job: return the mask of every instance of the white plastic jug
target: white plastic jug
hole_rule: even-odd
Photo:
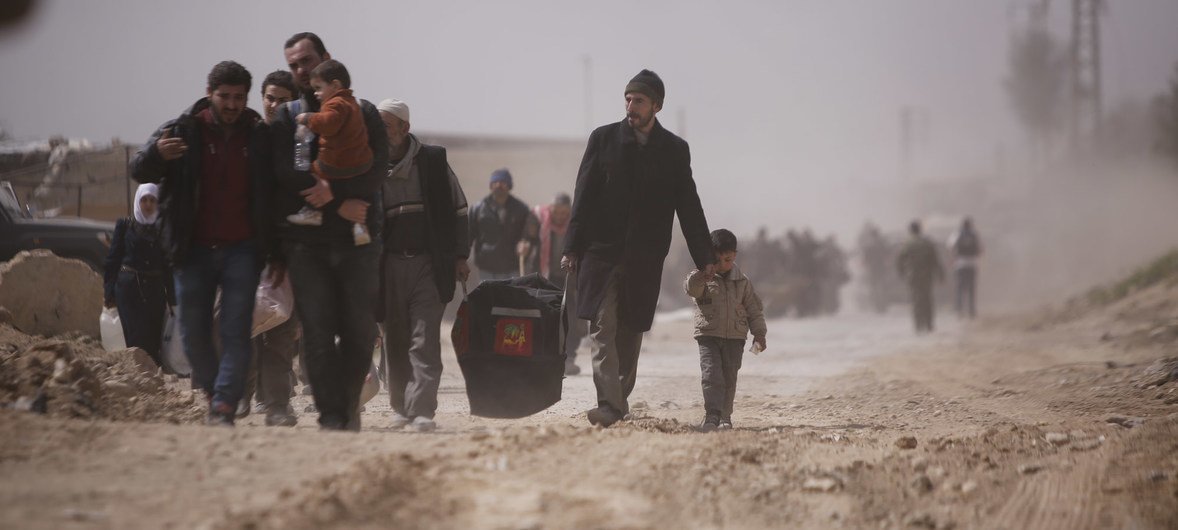
[[[126,348],[126,343],[117,308],[111,308],[104,308],[99,318],[101,342],[106,351],[114,351],[121,350]]]

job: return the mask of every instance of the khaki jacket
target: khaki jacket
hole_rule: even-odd
[[[727,339],[746,340],[748,334],[751,330],[754,337],[764,337],[767,331],[766,325],[762,310],[763,306],[750,281],[735,265],[725,279],[718,275],[708,282],[704,282],[702,272],[694,270],[689,274],[685,282],[685,290],[695,303],[695,337],[707,336]]]

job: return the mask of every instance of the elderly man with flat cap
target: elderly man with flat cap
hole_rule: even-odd
[[[423,144],[410,130],[410,108],[403,102],[387,98],[376,106],[388,134],[388,168],[382,186],[385,221],[383,262],[381,267],[386,360],[385,364],[394,428],[408,427],[420,432],[432,431],[437,427],[434,420],[442,366],[440,342],[440,327],[445,306],[454,296],[456,281],[466,282],[470,272],[467,262],[469,250],[467,201],[456,176],[450,167],[443,147]]]
[[[607,427],[624,418],[629,411],[627,400],[635,384],[642,333],[650,329],[658,299],[663,266],[669,247],[676,213],[695,265],[709,277],[714,273],[715,257],[711,246],[708,226],[692,175],[688,143],[662,127],[655,116],[662,108],[666,90],[662,81],[653,71],[643,70],[624,87],[626,117],[621,121],[600,127],[591,134],[577,177],[572,217],[561,267],[575,271],[578,294],[576,316],[590,321],[590,334],[594,342],[593,371],[599,406],[587,412],[589,423]]]

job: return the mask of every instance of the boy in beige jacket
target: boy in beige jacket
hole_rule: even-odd
[[[685,283],[685,290],[695,303],[695,337],[699,345],[705,412],[705,418],[699,427],[700,431],[730,430],[733,426],[731,418],[738,371],[741,365],[743,351],[748,332],[752,330],[755,352],[763,351],[766,346],[766,326],[761,301],[755,292],[750,280],[734,265],[737,252],[737,239],[733,233],[724,228],[711,232],[712,244],[717,257],[717,272],[711,277],[696,269],[689,274]]]

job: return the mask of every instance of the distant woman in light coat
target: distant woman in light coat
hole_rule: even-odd
[[[110,252],[105,261],[104,290],[105,306],[118,308],[127,347],[137,347],[146,351],[157,364],[163,366],[161,359],[163,326],[166,313],[175,303],[172,274],[162,245],[159,218],[158,187],[154,184],[141,184],[136,191],[133,216],[117,221]]]

